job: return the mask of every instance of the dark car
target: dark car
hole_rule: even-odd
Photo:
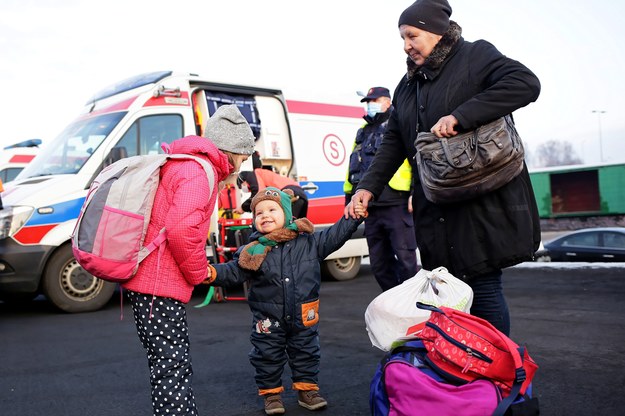
[[[625,262],[625,227],[608,227],[606,228],[592,228],[582,229],[566,233],[543,244],[543,247],[536,254],[537,261],[590,262]]]

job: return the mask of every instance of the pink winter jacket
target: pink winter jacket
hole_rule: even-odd
[[[216,148],[208,139],[196,136],[187,136],[170,143],[170,153],[189,154],[204,158],[213,166],[215,174],[215,186],[210,189],[206,174],[201,165],[194,161],[170,160],[161,168],[159,186],[157,190],[145,241],[152,241],[164,226],[168,231],[168,236],[162,251],[162,256],[158,265],[159,249],[155,250],[141,263],[135,276],[122,287],[140,293],[172,298],[187,303],[190,299],[194,286],[202,282],[207,276],[207,259],[205,249],[209,228],[210,218],[214,208],[218,191],[217,184],[226,178],[233,168],[228,161],[227,156]]]

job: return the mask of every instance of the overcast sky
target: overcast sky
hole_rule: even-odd
[[[379,85],[393,89],[405,72],[405,56],[397,28],[398,16],[412,1],[384,0],[318,0],[310,3],[291,0],[190,1],[186,0],[109,0],[101,2],[82,0],[1,0],[0,5],[0,80],[2,84],[0,146],[32,138],[51,140],[80,112],[87,99],[95,92],[115,82],[140,73],[170,69],[197,73],[213,80],[281,88],[287,99],[329,101],[360,106],[356,91]],[[541,79],[542,91],[538,101],[514,113],[519,131],[530,151],[547,140],[569,141],[586,163],[600,162],[599,136],[603,146],[603,158],[605,162],[625,161],[625,47],[624,2],[611,0],[451,0],[453,21],[459,22],[466,40],[487,39],[503,53],[526,64]],[[606,111],[600,115],[592,110]]]

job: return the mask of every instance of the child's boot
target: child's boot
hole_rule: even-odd
[[[285,410],[280,394],[269,394],[264,396],[264,410],[267,415],[284,414]]]
[[[320,394],[317,390],[308,390],[304,391],[299,389],[297,393],[298,397],[298,404],[303,407],[309,410],[317,410],[323,408],[327,406],[327,402]]]

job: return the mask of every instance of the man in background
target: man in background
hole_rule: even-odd
[[[412,216],[411,195],[412,172],[409,162],[405,160],[376,201],[369,205],[368,216],[365,220],[365,234],[368,245],[372,271],[380,287],[384,291],[396,286],[417,273],[416,242]],[[369,167],[380,144],[393,108],[391,101],[389,90],[383,87],[372,87],[361,101],[367,103],[367,114],[363,117],[366,123],[358,130],[352,152],[350,156],[348,175],[344,185],[346,204],[350,201],[353,192]]]

